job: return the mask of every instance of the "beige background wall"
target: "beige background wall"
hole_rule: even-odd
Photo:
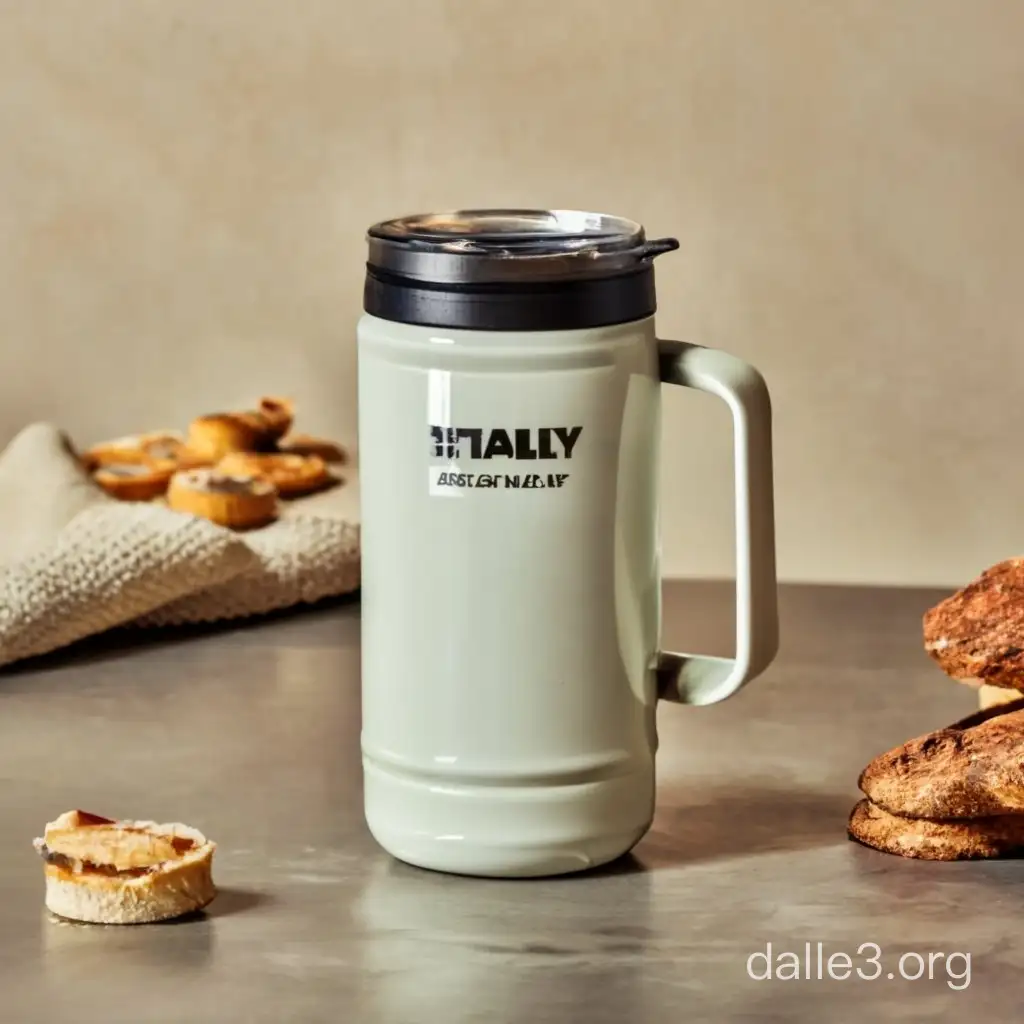
[[[1024,545],[1024,4],[994,0],[176,0],[0,0],[0,443],[30,419],[53,418],[83,441],[184,420],[271,390],[294,394],[308,428],[355,440],[353,323],[359,312],[364,227],[385,215],[462,205],[551,205],[606,209],[642,220],[654,235],[677,234],[682,251],[659,260],[662,332],[734,350],[762,367],[775,394],[780,573],[791,579],[953,584]],[[705,396],[668,393],[664,557],[670,574],[721,575],[732,571],[728,419]]]

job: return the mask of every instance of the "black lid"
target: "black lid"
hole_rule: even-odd
[[[415,215],[382,222],[370,227],[367,237],[369,251],[364,307],[369,314],[387,319],[430,326],[492,330],[564,330],[638,320],[655,312],[652,258],[679,247],[675,238],[647,242],[643,227],[633,221],[605,214],[566,210],[491,209]]]

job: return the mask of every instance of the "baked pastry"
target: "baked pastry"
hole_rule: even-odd
[[[125,501],[150,501],[164,494],[173,475],[178,469],[177,463],[168,459],[154,459],[139,455],[133,456],[127,453],[121,459],[102,462],[92,471],[92,478],[102,489],[115,498]]]
[[[326,463],[336,463],[340,464],[348,462],[348,454],[343,447],[329,440],[318,438],[305,434],[292,434],[279,443],[278,448],[279,452],[300,455],[316,455]]]
[[[947,674],[958,681],[1024,690],[1024,558],[1014,558],[991,566],[967,586],[944,600],[927,612],[923,618],[924,648]]]
[[[224,457],[216,466],[218,472],[230,475],[251,476],[260,476],[270,481],[282,497],[295,497],[312,493],[334,482],[323,460],[315,455],[308,455],[235,452]]]
[[[44,861],[46,908],[56,915],[77,921],[106,924],[139,924],[171,919],[203,909],[217,896],[212,876],[212,860],[216,846],[199,831],[181,824],[161,824],[143,821],[117,821],[74,809],[46,825],[43,837],[35,839],[33,845]]]
[[[286,435],[291,428],[294,418],[294,405],[290,399],[279,397],[262,397],[259,402],[257,413],[264,423],[267,434],[273,442],[277,442]]]
[[[1024,853],[1024,815],[1011,815],[956,821],[939,821],[908,818],[894,815],[864,799],[856,803],[848,823],[848,834],[851,839],[876,850],[908,858],[947,861],[1006,857]]]
[[[1024,700],[979,713],[959,723],[916,738],[877,757],[864,769],[857,783],[862,791],[874,804],[891,813],[906,817],[938,820],[967,819],[1010,814],[1024,814]]]
[[[159,431],[127,436],[95,445],[84,453],[83,460],[90,472],[105,464],[130,462],[144,458],[174,462],[178,468],[191,468],[202,462],[186,448],[184,435],[177,431]]]
[[[221,413],[202,416],[192,421],[189,428],[186,445],[192,457],[203,460],[212,465],[229,452],[267,450],[274,444],[267,434],[265,426],[255,415],[246,413]]]
[[[291,403],[284,399],[262,398],[256,410],[205,415],[193,420],[189,428],[186,443],[187,450],[192,456],[212,464],[230,452],[251,452],[272,451],[280,438],[290,429],[293,415]]]
[[[278,499],[276,488],[265,478],[252,475],[228,475],[209,467],[176,472],[171,479],[167,494],[167,505],[174,510],[199,516],[233,529],[250,529],[264,526],[277,519]]]

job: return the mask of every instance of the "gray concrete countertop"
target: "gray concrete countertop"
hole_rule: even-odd
[[[920,591],[796,587],[783,589],[783,652],[771,671],[734,699],[707,709],[662,706],[659,807],[654,829],[627,860],[596,874],[550,881],[482,881],[426,873],[393,862],[376,847],[363,826],[360,797],[358,604],[340,605],[243,628],[167,638],[108,639],[0,676],[0,1020],[13,1022],[346,1022],[380,1024],[756,1022],[1007,1021],[1020,1018],[1024,863],[928,864],[879,855],[847,841],[844,827],[862,765],[887,747],[953,720],[975,708],[973,693],[946,680],[920,650],[920,615],[939,595]],[[42,908],[42,869],[29,844],[47,820],[74,806],[110,815],[186,821],[219,842],[214,875],[223,892],[204,916],[178,924],[107,928],[56,922]],[[730,643],[730,591],[714,584],[667,586],[665,643],[727,654]],[[752,980],[747,959],[768,945],[800,957],[800,980]],[[930,953],[970,953],[970,984],[955,991],[941,958],[933,957],[933,979],[904,980]],[[816,980],[818,942],[826,965],[834,952],[851,956],[853,977]],[[811,943],[811,979],[804,978],[805,943]]]

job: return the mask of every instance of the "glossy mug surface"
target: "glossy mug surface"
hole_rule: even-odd
[[[660,696],[690,704],[712,703],[730,695],[768,666],[777,646],[771,488],[770,410],[762,379],[745,363],[713,350],[657,340],[653,316],[573,330],[497,330],[402,322],[367,313],[358,324],[360,461],[362,506],[362,740],[365,818],[378,843],[397,858],[422,867],[475,876],[540,876],[578,871],[610,861],[631,849],[650,827],[655,801],[656,703]],[[738,633],[735,660],[659,653],[660,605],[658,478],[663,380],[717,392],[731,405],[737,427]]]

